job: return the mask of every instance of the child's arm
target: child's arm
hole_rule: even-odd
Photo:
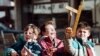
[[[65,33],[66,35],[64,39],[64,47],[65,53],[71,53],[69,54],[74,55],[76,51],[76,50],[73,45],[74,40],[73,40],[72,36],[73,38],[72,33],[73,35],[72,28],[68,27],[67,29],[66,27]]]

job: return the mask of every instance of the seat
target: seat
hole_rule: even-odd
[[[9,47],[15,43],[16,41],[15,37],[13,33],[4,33],[4,43],[5,47]]]

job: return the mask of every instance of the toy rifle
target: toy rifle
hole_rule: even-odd
[[[82,0],[79,6],[78,10],[75,21],[74,20],[74,24],[72,28],[73,32],[73,36],[75,36],[76,31],[79,20],[83,7],[83,2]]]
[[[83,1],[81,1],[80,6],[79,4],[78,10],[73,8],[69,6],[66,6],[66,9],[70,10],[72,12],[76,13],[76,17],[74,23],[72,27],[73,32],[73,36],[75,36],[76,31],[79,20],[83,7]]]
[[[66,10],[67,9],[75,13],[76,13],[76,17],[74,23],[72,27],[72,30],[71,28],[67,28],[66,31],[68,32],[65,32],[66,37],[65,35],[64,41],[65,49],[66,50],[69,48],[65,45],[68,45],[68,40],[67,39],[72,37],[75,36],[77,27],[79,20],[83,7],[83,0],[82,0],[78,8],[78,10],[75,9],[69,6],[66,6]],[[66,34],[66,33],[67,33],[68,34]]]
[[[26,51],[27,51],[30,56],[32,56],[33,53],[32,53],[30,49],[28,49],[25,45],[24,47]]]
[[[28,40],[23,47],[25,50],[26,52],[27,50],[28,56],[33,56],[33,54],[31,50],[27,48],[26,44],[27,45],[28,44]],[[31,42],[33,42],[33,37],[31,37]]]

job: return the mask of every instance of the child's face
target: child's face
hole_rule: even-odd
[[[56,36],[56,32],[54,26],[49,24],[50,25],[45,26],[46,30],[45,34],[50,37],[55,38]]]
[[[77,31],[76,36],[77,34],[77,37],[82,39],[83,40],[87,40],[87,39],[90,35],[90,34],[89,30],[83,28],[79,28]]]
[[[24,32],[24,38],[25,40],[30,42],[32,40],[36,40],[37,38],[35,34],[36,33],[34,33],[32,28],[29,28],[28,30]]]

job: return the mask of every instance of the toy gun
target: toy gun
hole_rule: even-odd
[[[67,9],[75,13],[76,13],[76,17],[73,25],[71,29],[71,27],[67,28],[66,27],[64,40],[65,50],[69,49],[68,48],[67,46],[69,43],[68,42],[68,38],[71,38],[75,36],[77,27],[79,20],[83,7],[83,0],[82,0],[78,8],[78,10],[75,9],[69,6],[66,6],[66,10]]]
[[[23,46],[24,50],[29,54],[26,55],[30,56],[33,56],[33,54],[31,50],[27,47],[28,43],[28,41],[27,41],[24,46],[24,48]],[[33,37],[31,37],[31,42],[33,42]]]

